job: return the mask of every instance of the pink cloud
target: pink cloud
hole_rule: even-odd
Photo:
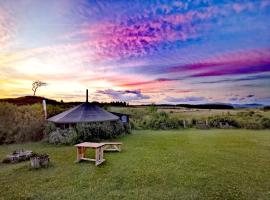
[[[8,12],[8,10],[0,8],[0,45],[2,49],[6,47],[7,47],[12,44],[15,37],[16,30],[16,26],[11,14],[11,13]]]
[[[81,35],[88,36],[90,41],[94,41],[90,44],[95,50],[96,58],[101,60],[104,59],[116,59],[127,58],[133,56],[142,56],[156,53],[159,49],[158,45],[163,42],[185,41],[189,39],[198,38],[199,29],[209,28],[206,26],[198,26],[194,27],[191,23],[195,20],[207,20],[215,15],[219,14],[218,8],[214,7],[206,8],[202,10],[195,10],[184,13],[160,15],[156,15],[155,18],[151,18],[151,12],[156,13],[157,9],[163,8],[163,10],[171,11],[172,7],[165,6],[166,8],[162,5],[152,6],[152,9],[138,14],[131,17],[126,16],[117,18],[119,20],[113,21],[105,21],[91,26],[84,25],[81,30],[66,35],[63,37],[75,37]],[[174,28],[179,25],[183,27],[180,29]]]
[[[167,84],[166,83],[174,81],[177,81],[177,79],[167,78],[161,78],[157,79],[148,81],[143,81],[133,82],[129,82],[122,84],[121,85],[121,86],[126,87],[135,87],[149,85],[163,84],[163,83]]]
[[[175,6],[181,8],[179,9],[184,10],[192,3],[174,3],[174,6],[169,6],[159,2],[155,4],[151,5],[149,9],[131,16],[125,14],[114,17],[114,20],[105,18],[98,23],[94,24],[83,23],[81,29],[63,36],[64,39],[80,37],[82,36],[88,38],[86,42],[80,46],[86,49],[91,49],[91,59],[95,62],[102,62],[106,61],[119,60],[132,57],[141,57],[158,53],[162,48],[161,44],[165,44],[170,45],[171,42],[179,41],[183,41],[199,38],[201,33],[210,29],[212,24],[207,22],[214,17],[222,16],[223,17],[232,14],[236,14],[246,10],[250,10],[259,9],[256,3],[244,3],[240,4],[236,3],[223,4],[222,6],[214,6],[208,1],[209,6],[195,10],[190,10],[187,12],[182,12],[171,14]],[[90,16],[92,11],[97,14],[99,10],[89,7],[90,11],[85,10],[79,11],[82,16]],[[157,13],[158,10],[162,10],[163,14],[162,15],[156,14],[153,18],[153,13]],[[201,20],[200,24],[194,25],[194,21]],[[106,6],[106,4],[102,4],[100,9],[102,10],[102,6]]]
[[[256,66],[252,65],[246,66],[239,66],[228,68],[228,67],[216,70],[212,70],[205,72],[197,73],[193,75],[190,76],[193,77],[203,77],[216,76],[231,75],[248,74],[259,73],[266,72],[270,72],[270,61],[264,65],[260,65]]]
[[[159,51],[159,44],[165,42],[184,41],[191,39],[198,38],[202,32],[212,27],[207,25],[207,21],[217,16],[225,16],[233,13],[239,13],[245,10],[254,10],[255,8],[254,3],[248,3],[238,4],[234,4],[226,4],[222,7],[212,6],[196,10],[192,10],[184,13],[168,14],[174,8],[166,6],[164,7],[161,3],[154,6],[149,10],[131,17],[124,16],[115,21],[105,22],[82,30],[83,33],[93,38],[94,37],[96,41],[94,45],[96,50],[96,55],[98,59],[118,59],[132,57],[141,57],[141,56],[154,54]],[[156,13],[158,8],[164,11],[164,15],[156,15],[155,18],[151,18],[151,13]],[[201,20],[200,25],[194,26],[193,23],[196,20]],[[181,29],[174,28],[181,25]]]
[[[176,93],[182,93],[180,94],[186,93],[190,93],[194,91],[192,90],[175,90]]]

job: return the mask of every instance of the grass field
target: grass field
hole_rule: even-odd
[[[255,108],[245,109],[199,109],[187,108],[179,107],[172,109],[174,108],[158,108],[158,112],[164,111],[168,113],[173,116],[179,117],[185,119],[197,119],[209,117],[211,116],[222,115],[230,113],[231,115],[235,115],[238,113],[243,112],[247,112],[252,111],[256,113],[265,117],[270,117],[270,111],[264,111],[260,109],[253,109]],[[133,108],[125,107],[110,107],[109,109],[114,112],[132,113],[131,112],[131,110],[137,111],[138,113],[142,113],[147,114],[146,111],[145,107],[131,107]]]
[[[96,168],[92,163],[86,162],[75,164],[76,152],[75,148],[71,146],[56,146],[40,143],[34,143],[19,145],[8,145],[0,146],[0,158],[17,148],[30,149],[34,151],[49,153],[53,165],[49,169],[29,170],[28,163],[22,163],[9,165],[0,163],[0,199],[124,199],[226,199],[270,199],[270,131],[226,130],[190,130],[166,131],[137,131],[118,140],[124,142],[123,153],[105,153],[106,163]]]

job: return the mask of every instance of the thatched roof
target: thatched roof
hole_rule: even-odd
[[[56,123],[70,123],[89,122],[95,122],[110,121],[114,121],[119,119],[119,117],[105,110],[94,104],[87,102],[84,103],[79,105],[73,108],[59,114],[48,119],[48,121]]]

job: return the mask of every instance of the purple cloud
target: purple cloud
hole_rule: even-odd
[[[217,80],[209,81],[202,81],[198,82],[198,84],[202,84],[206,83],[204,84],[219,83],[223,83],[230,82],[228,83],[235,82],[248,81],[261,80],[266,79],[270,79],[270,75],[258,74],[260,75],[255,75],[242,78],[226,79]]]
[[[112,17],[111,15],[105,16],[102,21],[94,25],[84,25],[82,30],[78,31],[77,36],[88,37],[91,39],[95,38],[95,44],[92,44],[99,59],[121,59],[145,56],[159,53],[165,50],[169,50],[174,49],[174,42],[183,42],[195,40],[201,37],[204,33],[212,28],[211,23],[212,19],[218,19],[222,21],[224,17],[233,14],[239,14],[245,11],[250,11],[258,9],[264,9],[257,3],[243,3],[239,4],[231,3],[215,5],[213,3],[205,1],[204,2],[196,1],[171,3],[158,1],[155,1],[142,7],[140,3],[132,2],[132,4],[125,0],[125,7],[131,7],[137,11],[133,13],[125,12],[123,14],[123,9],[117,11],[121,14]],[[95,13],[103,13],[107,6],[100,6],[93,10],[93,5],[89,5],[84,8],[82,13],[86,18],[90,18],[89,14],[89,10]],[[203,2],[204,6],[197,6]]]
[[[207,99],[204,97],[192,96],[181,98],[173,97],[169,96],[164,99],[164,100],[168,102],[177,103],[200,103],[205,102],[203,103],[207,102]]]
[[[131,82],[125,83],[120,85],[126,87],[134,86],[138,87],[136,86],[141,86],[151,84],[161,83],[175,81],[179,80],[181,79],[171,78],[160,78],[156,79],[148,81]]]
[[[137,100],[150,99],[150,96],[142,94],[140,90],[119,90],[108,89],[104,90],[97,90],[96,93],[100,94],[104,94],[109,96],[110,97],[114,100],[121,101],[133,101]]]
[[[231,75],[248,74],[252,74],[262,72],[270,72],[270,49],[261,49],[259,50],[252,50],[248,51],[234,52],[227,54],[222,54],[218,56],[211,58],[205,60],[201,62],[183,65],[171,67],[168,70],[168,72],[173,73],[188,72],[192,74],[187,77],[193,78],[196,77],[207,77],[216,76]]]
[[[197,73],[193,75],[190,76],[193,77],[203,77],[218,76],[231,75],[248,74],[252,74],[262,72],[270,72],[270,60],[269,63],[268,63],[261,65],[258,64],[257,66],[255,65],[250,65],[234,67],[233,65],[230,65],[225,68],[220,69],[216,70],[199,73]]]
[[[249,95],[243,96],[235,95],[231,97],[228,98],[228,101],[231,103],[253,103],[259,100],[254,96],[256,95],[250,94]]]

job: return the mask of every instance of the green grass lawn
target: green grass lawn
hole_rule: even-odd
[[[95,200],[102,199],[202,199],[270,199],[270,131],[236,130],[191,130],[165,131],[137,131],[118,140],[124,142],[122,153],[105,153],[106,162],[99,167],[95,167],[93,163],[86,162],[75,164],[76,150],[73,146],[55,146],[39,143],[34,143],[18,145],[8,145],[0,146],[0,158],[17,148],[30,149],[34,151],[49,153],[53,165],[49,169],[29,170],[29,163],[25,162],[17,164],[0,164],[0,199],[91,199]]]

